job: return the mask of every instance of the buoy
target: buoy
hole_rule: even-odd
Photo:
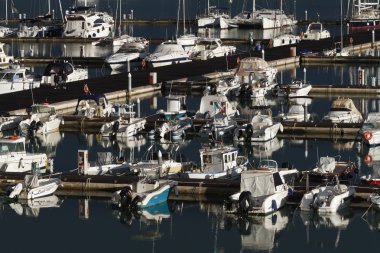
[[[373,133],[371,131],[368,131],[364,132],[363,136],[365,140],[370,141],[373,137]]]
[[[11,140],[15,140],[19,138],[18,136],[8,136],[7,138]]]

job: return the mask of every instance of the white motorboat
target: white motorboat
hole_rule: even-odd
[[[15,32],[15,30],[8,27],[0,26],[0,38],[1,38],[13,35]]]
[[[287,96],[291,98],[292,97],[303,97],[308,95],[312,88],[312,85],[308,83],[305,83],[301,80],[295,80],[291,82],[293,83],[283,86],[284,87],[276,86],[272,91],[272,93],[280,97]]]
[[[125,161],[121,161],[113,156],[110,152],[97,152],[97,158],[95,162],[89,162],[87,157],[84,157],[81,154],[84,152],[89,152],[86,150],[78,150],[78,157],[83,157],[81,164],[78,160],[78,167],[77,169],[79,174],[88,175],[102,175],[111,174],[115,175],[118,173],[123,173],[123,175],[129,174],[133,174],[130,169],[130,163]]]
[[[191,60],[183,47],[175,41],[166,41],[157,46],[157,47],[153,53],[149,55],[145,58],[145,62],[151,67],[158,67],[182,63],[191,62]]]
[[[39,179],[37,175],[25,175],[24,183],[19,183],[13,187],[11,192],[9,193],[8,197],[12,199],[18,198],[19,199],[33,199],[51,195],[56,191],[61,183],[61,180],[58,178],[46,178]]]
[[[114,29],[114,21],[113,17],[106,13],[102,12],[96,12],[88,11],[93,7],[78,7],[70,10],[69,14],[66,15],[66,20],[65,29],[63,35],[65,37],[70,37],[93,38],[102,38],[112,36]]]
[[[157,113],[161,116],[160,117],[167,119],[176,119],[181,118],[186,116],[187,112],[186,99],[187,95],[175,95],[169,94],[171,95],[166,96],[166,102],[167,106],[166,111],[160,109]]]
[[[200,109],[196,112],[195,117],[195,118],[200,119],[209,119],[213,117],[217,114],[220,113],[224,113],[227,117],[232,117],[239,113],[237,109],[237,103],[235,102],[229,102],[228,98],[224,95],[223,94],[219,94],[211,95],[207,93],[202,96],[200,104]]]
[[[220,79],[215,88],[216,93],[219,93],[228,96],[239,96],[240,94],[241,84],[238,82],[233,78],[228,78],[226,79]]]
[[[229,55],[235,53],[237,47],[233,46],[226,46],[222,45],[222,41],[220,39],[214,38],[202,38],[200,39],[199,39],[195,46],[190,50],[189,55],[191,59],[198,59],[205,60],[210,59],[216,57],[221,57]]]
[[[227,212],[242,214],[265,215],[275,212],[286,204],[289,192],[289,186],[284,181],[283,177],[278,170],[276,161],[272,160],[266,160],[261,162],[258,170],[248,170],[241,173],[240,192],[229,197],[232,203],[236,205],[236,208],[230,208]]]
[[[149,177],[144,177],[138,181],[134,188],[131,184],[131,186],[127,186],[121,190],[116,191],[112,196],[111,203],[116,206],[120,208],[146,208],[154,206],[167,201],[170,191],[177,183],[171,180],[161,181],[157,179]]]
[[[252,117],[251,122],[243,125],[237,128],[234,133],[234,141],[259,142],[264,142],[272,139],[277,136],[278,131],[283,131],[283,127],[281,123],[277,122],[277,123],[273,122],[272,116],[268,115],[259,114]]]
[[[18,128],[19,124],[24,118],[23,116],[0,116],[0,130],[1,132],[10,130]]]
[[[328,38],[332,37],[331,36],[329,31],[323,27],[322,23],[318,22],[313,22],[309,24],[305,33],[301,34],[301,39],[304,40],[318,40]]]
[[[9,136],[0,138],[0,170],[3,172],[19,172],[17,173],[27,172],[32,170],[32,164],[36,162],[36,169],[38,169],[42,172],[46,171],[46,169],[52,169],[48,167],[52,164],[49,161],[46,154],[40,153],[32,153],[26,152],[25,145],[25,138],[17,136]]]
[[[113,38],[112,43],[114,47],[120,47],[124,45],[126,43],[137,43],[142,45],[146,48],[149,44],[149,40],[143,37],[136,37],[130,36],[126,34],[123,34],[122,36],[116,37]]]
[[[348,205],[350,199],[356,192],[354,186],[348,186],[340,184],[338,178],[336,184],[336,185],[319,186],[309,192],[305,193],[301,201],[300,207],[302,211],[310,211],[315,210],[319,213],[327,214],[330,213],[335,213],[340,210],[344,208]]]
[[[174,140],[183,139],[186,135],[186,131],[192,127],[193,126],[192,121],[192,119],[188,117],[184,117],[182,118],[176,119],[165,122],[160,126],[158,126],[154,129],[149,132],[149,138],[152,139],[157,139],[166,138],[170,140]]]
[[[357,109],[352,99],[346,98],[339,98],[335,100],[334,100],[331,106],[330,111],[327,115],[323,117],[322,121],[329,121],[333,123],[361,123],[363,119],[361,114]]]
[[[199,132],[199,136],[204,139],[208,139],[219,140],[226,137],[231,136],[233,135],[235,128],[236,130],[237,125],[236,121],[227,116],[223,113],[218,113],[213,116],[212,120],[208,121],[205,125],[202,126]]]
[[[39,35],[47,31],[47,27],[43,26],[42,24],[38,24],[34,23],[30,24],[25,20],[21,20],[18,28],[16,34],[18,38],[28,38],[43,37]]]
[[[19,126],[19,130],[22,135],[26,135],[33,136],[36,134],[45,134],[58,131],[61,123],[63,122],[62,117],[58,116],[56,112],[55,107],[46,103],[41,104],[36,104],[32,105],[28,118],[20,122]]]
[[[367,117],[363,124],[363,125],[359,131],[359,135],[362,137],[362,141],[366,144],[370,146],[375,146],[380,144],[380,113],[376,112],[370,112],[372,113],[368,113]]]
[[[284,121],[303,122],[305,121],[306,122],[310,120],[310,113],[306,112],[306,116],[305,113],[305,105],[293,104],[291,105],[290,105],[287,113],[281,115],[281,119]]]
[[[241,174],[241,172],[247,169],[248,158],[243,156],[238,156],[238,149],[233,147],[225,146],[210,148],[204,148],[199,150],[200,156],[200,165],[190,167],[178,174],[181,177],[193,179],[207,179],[226,178],[235,177]]]
[[[301,40],[300,36],[292,34],[282,34],[277,36],[272,39],[272,47],[276,47],[290,45],[298,44]]]
[[[176,40],[177,44],[181,45],[184,49],[187,54],[195,47],[200,38],[197,36],[193,34],[190,34],[186,33],[176,38]]]
[[[125,42],[120,48],[117,52],[109,56],[105,59],[105,62],[113,69],[118,69],[126,66],[127,62],[129,62],[131,67],[136,66],[134,67],[139,66],[141,65],[141,61],[148,55],[148,50],[147,46],[142,43],[132,42]]]
[[[9,66],[10,63],[14,61],[14,57],[13,56],[9,56],[5,53],[5,49],[4,48],[5,44],[0,42],[0,67],[7,66]]]
[[[145,128],[146,120],[145,118],[138,118],[132,117],[130,118],[120,118],[114,121],[103,124],[100,130],[100,132],[103,136],[110,137],[114,136],[119,137],[130,137],[135,135],[139,133]]]
[[[69,62],[66,61],[62,62],[57,62],[49,63],[45,69],[42,77],[41,84],[46,85],[55,86],[61,83],[68,83],[86,79],[88,79],[88,69],[83,67],[77,66]]]
[[[107,117],[111,115],[112,111],[112,104],[109,103],[105,95],[103,94],[99,94],[93,93],[95,94],[86,94],[79,97],[78,100],[74,115],[76,115],[89,118],[93,118],[94,116],[99,117]]]
[[[270,66],[266,61],[261,58],[255,57],[249,57],[241,60],[234,76],[234,82],[238,83],[242,86],[240,92],[242,94],[246,93],[254,97],[258,97],[263,96],[276,85],[274,82],[276,78],[277,69]],[[254,95],[252,92],[255,90]],[[262,87],[264,89],[258,89]]]
[[[21,67],[17,64],[11,64],[8,68],[0,70],[0,94],[11,93],[20,91],[25,90],[29,90],[35,88],[40,88],[40,79],[37,78],[32,74],[25,67]]]

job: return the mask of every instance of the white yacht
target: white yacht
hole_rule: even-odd
[[[238,149],[233,147],[225,146],[220,147],[199,149],[199,151],[201,160],[200,165],[190,168],[186,171],[182,171],[179,175],[181,177],[193,179],[213,179],[225,177],[234,177],[240,175],[242,171],[246,170],[246,166],[248,162],[247,158],[242,156],[238,156]]]
[[[222,41],[220,39],[214,38],[201,38],[196,44],[190,51],[189,54],[191,59],[199,59],[203,60],[210,59],[216,57],[221,57],[235,53],[237,47],[233,46],[226,46],[222,45]]]
[[[348,186],[340,184],[338,178],[336,184],[336,185],[319,186],[312,190],[304,194],[300,205],[301,211],[310,211],[315,210],[319,213],[327,214],[331,213],[335,213],[341,209],[345,208],[348,204],[351,197],[352,198],[356,191],[353,186]]]
[[[16,64],[11,64],[8,68],[0,70],[0,94],[10,93],[25,90],[29,90],[35,88],[40,88],[40,79],[31,74],[29,70]]]
[[[146,63],[151,67],[158,67],[182,63],[191,62],[191,60],[183,47],[175,41],[166,41],[162,43],[161,43],[152,54],[148,55],[145,59]]]
[[[329,31],[323,27],[322,23],[318,22],[313,22],[309,24],[307,30],[306,29],[305,33],[301,34],[301,39],[304,40],[318,40],[328,38],[332,37],[331,36]]]
[[[9,66],[10,63],[14,61],[14,57],[12,56],[8,56],[5,52],[4,48],[5,44],[0,42],[0,67],[7,66]]]
[[[282,34],[277,36],[272,39],[272,47],[276,47],[290,45],[298,44],[301,40],[300,36],[292,34]]]
[[[49,166],[49,161],[46,154],[40,153],[32,153],[26,152],[25,145],[25,138],[17,136],[8,136],[6,137],[0,138],[0,170],[3,172],[16,172],[20,173],[27,172],[32,170],[33,163],[36,163],[36,168],[42,172],[47,169],[47,166]]]
[[[67,83],[73,82],[81,80],[88,79],[88,69],[83,67],[76,66],[69,62],[65,61],[63,62],[57,62],[49,63],[47,67],[45,68],[44,73],[42,77],[41,84],[44,85],[48,85],[53,86],[57,85],[62,82]]]
[[[295,25],[297,22],[293,16],[287,15],[284,13],[281,5],[281,9],[261,9],[255,10],[255,2],[254,0],[253,7],[253,11],[245,11],[237,15],[233,18],[233,22],[240,27],[256,27],[264,29],[270,29],[283,27]]]
[[[281,123],[277,122],[273,122],[273,118],[269,115],[259,114],[252,117],[251,122],[243,125],[237,128],[234,133],[234,141],[260,142],[264,142],[272,139],[277,136],[278,131],[283,131],[283,127]]]
[[[372,113],[368,113],[367,117],[363,124],[363,125],[359,131],[359,135],[363,136],[362,137],[362,141],[366,144],[370,146],[375,146],[380,144],[380,113],[376,112],[370,112]]]
[[[353,0],[352,9],[352,14],[348,22],[349,27],[351,30],[370,29],[375,29],[380,27],[380,9],[379,11],[380,4],[379,0]]]
[[[257,170],[248,170],[241,173],[240,192],[230,196],[230,200],[238,207],[228,211],[234,213],[242,214],[265,215],[272,213],[276,211],[285,205],[288,197],[289,186],[284,181],[283,177],[278,170],[277,162],[273,160],[266,160],[261,162]]]
[[[335,100],[334,100],[331,106],[330,111],[327,115],[323,117],[322,121],[329,121],[333,123],[361,123],[363,119],[361,113],[358,111],[353,102],[352,99],[346,98],[339,98]]]
[[[130,66],[134,66],[136,67],[141,65],[141,61],[148,55],[148,49],[146,45],[142,43],[134,42],[125,42],[120,48],[117,52],[109,56],[105,59],[105,62],[113,69],[118,69],[126,66],[127,62],[130,62]]]
[[[63,35],[65,37],[70,37],[93,38],[102,38],[112,36],[114,29],[114,21],[113,17],[106,13],[100,12],[96,12],[88,11],[93,7],[79,7],[70,10],[69,14],[67,14],[65,18],[66,20],[65,29]]]
[[[236,25],[229,25],[229,22],[228,22],[231,18],[229,11],[227,9],[217,8],[215,7],[217,6],[210,6],[209,1],[207,1],[207,13],[197,16],[196,19],[198,28],[203,28],[208,27],[225,29],[229,28],[236,27]]]
[[[187,113],[186,99],[187,95],[175,95],[169,94],[171,95],[165,96],[167,105],[166,111],[164,110],[160,110],[156,113],[161,117],[167,119],[173,119],[185,117]]]
[[[58,131],[59,127],[62,122],[62,118],[58,116],[56,112],[55,107],[46,103],[41,104],[36,104],[32,105],[28,118],[20,122],[19,127],[19,131],[24,135],[34,136],[36,134],[45,134]]]

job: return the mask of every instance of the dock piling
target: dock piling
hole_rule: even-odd
[[[137,117],[140,118],[140,100],[138,97],[136,102],[137,104]]]
[[[306,83],[306,73],[307,71],[305,67],[303,68],[304,78],[304,83]]]
[[[128,92],[130,93],[132,90],[132,76],[130,72],[128,74]]]

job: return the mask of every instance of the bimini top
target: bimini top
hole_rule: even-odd
[[[44,72],[44,76],[50,76],[52,72],[53,73],[65,73],[68,75],[74,72],[74,67],[71,63],[67,62],[55,62],[53,63],[49,63],[47,67],[45,68]]]
[[[240,76],[246,75],[252,72],[257,71],[262,71],[267,69],[270,68],[269,64],[264,60],[262,58],[254,57],[249,57],[241,60],[236,74]]]

